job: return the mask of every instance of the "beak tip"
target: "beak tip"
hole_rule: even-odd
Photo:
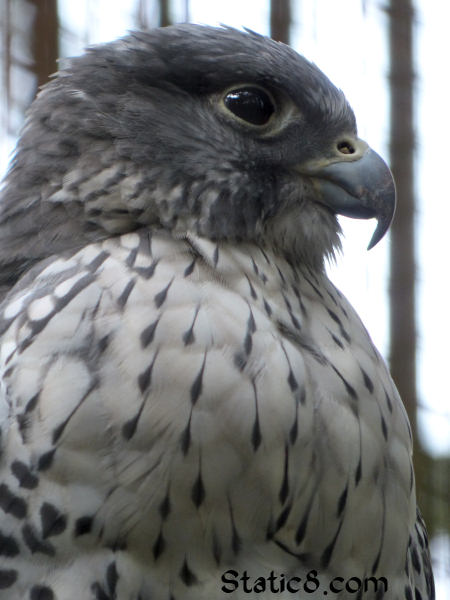
[[[382,158],[366,144],[365,149],[357,159],[340,160],[329,164],[311,173],[317,178],[322,196],[320,200],[337,214],[360,219],[377,218],[378,223],[368,246],[368,250],[372,249],[383,237],[388,230],[394,216],[396,200],[395,184],[390,170]]]
[[[366,250],[371,250],[385,236],[391,225],[394,217],[396,205],[396,194],[395,183],[389,170],[389,177],[386,181],[386,185],[383,193],[384,201],[379,205],[378,220],[377,225],[369,244]]]
[[[379,234],[379,228],[378,225],[367,247],[367,251],[369,251],[375,247],[382,238],[384,235],[384,233]]]

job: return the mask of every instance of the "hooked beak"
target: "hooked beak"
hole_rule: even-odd
[[[335,213],[354,218],[363,219],[376,218],[378,222],[374,233],[368,246],[368,250],[374,247],[383,237],[391,224],[394,215],[396,201],[395,187],[392,175],[384,160],[363,141],[358,139],[337,143],[335,156],[330,159],[323,159],[309,162],[300,167],[301,172],[311,177],[313,185],[317,194],[317,201],[326,206]]]

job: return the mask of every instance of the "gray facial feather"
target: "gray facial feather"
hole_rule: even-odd
[[[89,49],[85,55],[73,59],[42,89],[30,110],[1,198],[0,231],[0,252],[3,265],[0,285],[7,289],[31,264],[55,253],[74,250],[89,242],[145,226],[162,227],[181,234],[189,229],[212,239],[266,239],[288,252],[318,262],[338,244],[336,217],[322,207],[307,205],[308,184],[289,169],[305,160],[323,154],[338,134],[356,131],[354,116],[342,93],[312,64],[286,46],[259,35],[226,28],[180,25],[146,32],[135,32],[120,40]],[[279,106],[292,102],[300,116],[266,137],[234,121],[217,107],[223,95],[230,86],[251,83],[269,89]],[[299,220],[293,230],[291,207]],[[317,237],[310,227],[318,223]]]

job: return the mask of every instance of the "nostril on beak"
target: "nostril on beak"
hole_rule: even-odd
[[[345,140],[338,142],[337,146],[338,152],[345,155],[354,154],[356,150],[352,143],[346,140]]]

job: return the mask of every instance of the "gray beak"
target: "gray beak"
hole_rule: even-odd
[[[352,152],[338,154],[326,163],[324,160],[311,163],[300,170],[311,177],[317,193],[317,201],[331,209],[335,213],[354,218],[363,219],[375,218],[379,221],[367,249],[373,248],[383,237],[391,224],[395,210],[396,198],[394,180],[388,167],[381,157],[375,152],[363,140],[352,140],[336,147],[351,148]]]

